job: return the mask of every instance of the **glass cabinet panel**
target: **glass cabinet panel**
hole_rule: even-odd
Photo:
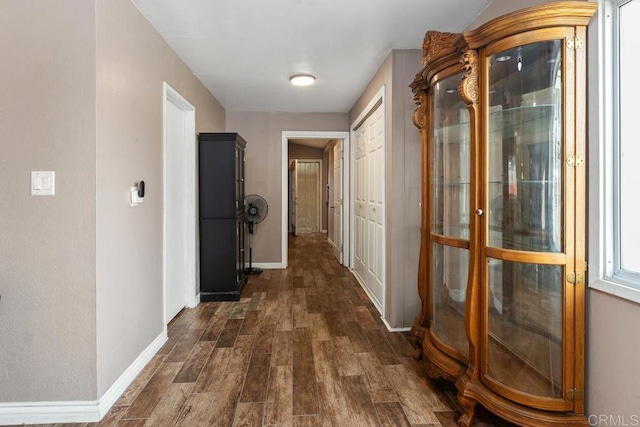
[[[489,228],[488,245],[493,247],[541,252],[563,252],[562,236],[563,200],[562,174],[563,170],[562,86],[563,82],[561,60],[562,44],[559,39],[534,43],[499,52],[489,58],[489,92],[490,96],[488,156],[488,192]]]
[[[486,191],[488,214],[487,223],[487,247],[540,253],[560,253],[564,252],[563,205],[564,196],[563,175],[564,155],[562,51],[562,40],[549,40],[519,46],[499,52],[487,58],[489,85],[488,138],[486,152],[488,186]],[[564,265],[527,264],[497,259],[487,259],[487,347],[487,376],[518,391],[547,398],[563,398],[563,307]]]
[[[432,234],[468,241],[470,236],[469,226],[470,194],[470,125],[468,109],[457,90],[464,73],[458,73],[437,82],[433,88],[432,105],[433,129],[431,149],[432,162],[431,177],[432,190],[431,197],[433,212]],[[469,262],[469,250],[446,246],[433,242],[431,255],[432,293],[431,297],[433,311],[431,331],[436,338],[456,351],[459,359],[467,360],[469,350],[464,321]]]
[[[459,96],[457,89],[463,74],[461,73],[444,79],[437,83],[434,88],[433,107],[432,180],[433,226],[433,233],[469,240],[470,171],[470,146],[469,115],[467,106]]]
[[[465,330],[464,320],[468,274],[469,254],[468,250],[436,244],[433,244],[433,262],[432,269],[433,281],[433,293],[432,297],[433,305],[432,331],[438,339],[456,350],[467,358],[468,352],[468,341]]]
[[[488,375],[508,386],[534,395],[550,397],[562,397],[563,392],[562,383],[563,362],[562,355],[562,317],[563,313],[562,292],[564,277],[563,266],[516,263],[491,259],[488,262],[488,309]]]

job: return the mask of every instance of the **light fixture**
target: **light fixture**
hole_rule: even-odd
[[[504,62],[508,61],[512,58],[511,55],[502,55],[495,58],[496,62]]]
[[[446,93],[448,94],[452,94],[457,93],[457,89],[453,88],[448,88],[450,89],[446,89]]]
[[[522,70],[523,64],[522,56],[521,51],[522,51],[522,47],[518,47],[517,60],[517,70],[520,71]]]
[[[295,74],[297,75],[292,75],[289,79],[291,83],[292,84],[296,86],[308,86],[314,84],[316,80],[316,77],[312,75],[308,74]]]

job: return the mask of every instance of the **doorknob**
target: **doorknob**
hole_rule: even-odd
[[[481,209],[477,209],[476,212],[478,216],[482,216],[484,213],[485,212]]]

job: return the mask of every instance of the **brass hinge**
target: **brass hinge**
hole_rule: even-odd
[[[569,166],[576,167],[582,166],[584,163],[584,159],[582,156],[576,155],[570,155],[567,159],[567,163]]]
[[[583,400],[584,396],[583,391],[579,389],[571,389],[566,392],[567,400],[572,401],[578,401]]]
[[[572,272],[567,275],[567,281],[570,283],[574,284],[583,283],[584,281],[584,274],[582,273],[576,272]]]
[[[578,37],[573,37],[575,38],[571,38],[567,39],[566,45],[568,49],[580,49],[584,47],[584,40]]]

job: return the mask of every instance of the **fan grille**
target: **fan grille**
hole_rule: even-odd
[[[268,205],[266,201],[263,197],[255,194],[247,195],[245,199],[246,202],[245,211],[247,215],[247,221],[254,223],[258,223],[262,221],[267,216],[268,210]]]

